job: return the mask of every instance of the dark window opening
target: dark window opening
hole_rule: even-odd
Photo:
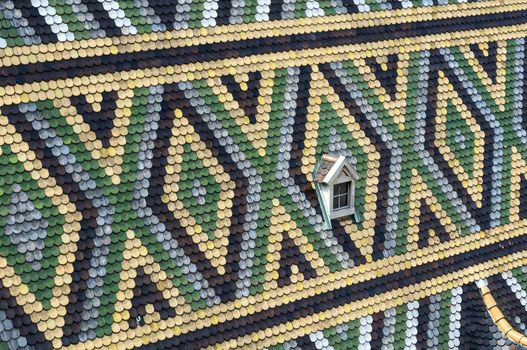
[[[333,192],[333,210],[338,210],[345,209],[350,207],[350,198],[351,186],[351,182],[346,182],[334,185]]]

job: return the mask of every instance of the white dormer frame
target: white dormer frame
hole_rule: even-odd
[[[316,180],[321,162],[328,161],[333,164],[330,169],[320,182],[320,179],[315,181],[318,197],[327,227],[331,229],[331,220],[349,216],[356,216],[355,203],[355,183],[360,177],[353,166],[345,156],[337,156],[324,155],[317,165],[314,174]],[[335,185],[342,184],[350,181],[350,189],[348,194],[349,198],[349,204],[347,208],[339,209],[336,210],[333,206],[334,190]]]

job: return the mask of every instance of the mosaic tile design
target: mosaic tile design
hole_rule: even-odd
[[[526,68],[527,0],[448,1],[378,0],[292,1],[44,0],[0,1],[0,349],[323,349],[522,349],[527,331],[527,150]],[[357,170],[355,206],[363,220],[338,219],[326,230],[311,174],[323,154],[345,155]]]
[[[123,35],[164,32],[173,30],[205,28],[223,25],[261,22],[336,15],[343,14],[360,13],[463,3],[468,0],[307,0],[169,0],[5,0],[0,3],[0,48],[15,46],[68,41],[93,38],[114,37]]]

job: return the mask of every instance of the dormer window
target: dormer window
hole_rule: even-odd
[[[316,167],[314,174],[314,178],[318,196],[325,222],[327,227],[331,229],[331,220],[341,218],[354,216],[357,218],[354,202],[355,186],[355,182],[359,177],[354,168],[345,156],[323,155]]]
[[[333,210],[336,211],[350,208],[350,201],[351,195],[350,197],[351,187],[351,180],[346,182],[340,183],[333,186]]]

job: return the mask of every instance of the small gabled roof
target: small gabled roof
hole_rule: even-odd
[[[342,156],[328,155],[327,154],[322,156],[320,163],[314,178],[317,183],[331,184],[344,170],[355,180],[357,180],[360,178],[358,174],[355,170],[353,165],[348,161],[346,157]]]
[[[323,155],[320,162],[317,172],[315,176],[315,181],[319,183],[323,183],[324,179],[338,160],[338,157],[337,157],[330,155]]]

